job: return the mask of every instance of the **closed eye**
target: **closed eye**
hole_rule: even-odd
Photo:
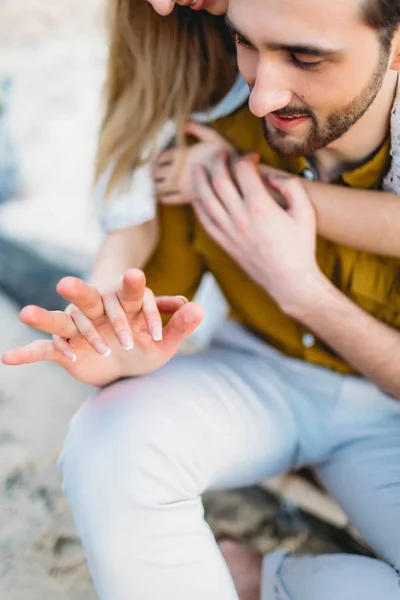
[[[235,33],[235,40],[237,45],[239,45],[243,46],[247,48],[254,48],[254,46],[245,38],[240,34],[239,33]]]
[[[290,56],[290,62],[296,66],[298,68],[311,70],[316,68],[324,62],[320,60],[318,61],[304,61],[299,59],[294,53],[290,53],[289,58]]]

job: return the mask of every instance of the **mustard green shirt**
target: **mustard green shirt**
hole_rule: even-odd
[[[191,206],[166,207],[160,206],[160,242],[146,269],[148,285],[156,294],[180,294],[192,298],[205,271],[209,271],[215,276],[231,307],[231,316],[268,343],[289,356],[304,360],[343,373],[350,373],[354,370],[323,342],[315,338],[299,323],[285,315],[265,290],[251,280],[246,274],[217,243],[212,240],[197,220]],[[400,260],[370,254],[333,243],[319,237],[317,241],[317,259],[322,272],[347,296],[370,314],[394,327],[400,327]],[[235,114],[215,122],[214,127],[222,134],[242,153],[258,150],[264,163],[293,173],[307,175],[308,164],[304,158],[287,158],[274,151],[265,141],[261,120],[254,117],[246,106]],[[388,140],[371,160],[357,169],[342,175],[336,183],[359,188],[379,188],[388,166],[390,145]]]

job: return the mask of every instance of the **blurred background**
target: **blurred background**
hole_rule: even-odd
[[[0,0],[0,83],[1,87],[0,132],[0,351],[35,340],[35,334],[18,321],[18,308],[28,302],[57,303],[53,282],[64,274],[87,269],[100,239],[94,216],[90,193],[95,146],[99,122],[106,50],[102,0]],[[55,462],[63,441],[69,419],[88,393],[87,389],[75,382],[53,365],[42,364],[18,369],[7,368],[0,364],[0,597],[9,600],[90,600],[95,597],[79,544],[62,494]]]
[[[66,273],[87,274],[100,239],[91,198],[91,189],[94,155],[101,112],[101,94],[107,49],[105,38],[103,0],[0,0],[0,355],[7,349],[28,343],[39,336],[19,322],[18,310],[27,303],[36,303],[49,308],[60,308],[60,299],[55,292],[55,283]],[[95,600],[95,595],[85,561],[61,487],[56,462],[71,416],[92,390],[76,382],[54,365],[43,363],[19,368],[0,366],[0,598],[6,600]],[[296,549],[300,551],[368,551],[349,535],[346,518],[328,498],[302,478],[290,476],[269,482],[261,488],[207,495],[205,501],[208,519],[216,535],[237,537],[264,553],[277,548]]]

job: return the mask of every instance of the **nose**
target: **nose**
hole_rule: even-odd
[[[277,63],[264,57],[260,56],[257,66],[255,81],[249,100],[249,107],[251,111],[255,116],[260,118],[264,117],[270,113],[285,107],[291,102],[293,93],[289,91],[280,71],[282,67]]]

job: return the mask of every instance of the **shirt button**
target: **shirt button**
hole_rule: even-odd
[[[305,179],[310,180],[310,181],[315,179],[315,175],[311,169],[307,168],[303,170],[301,174]]]
[[[308,334],[304,334],[302,339],[302,343],[305,348],[309,348],[313,347],[316,341],[314,336],[310,333],[306,333]]]

